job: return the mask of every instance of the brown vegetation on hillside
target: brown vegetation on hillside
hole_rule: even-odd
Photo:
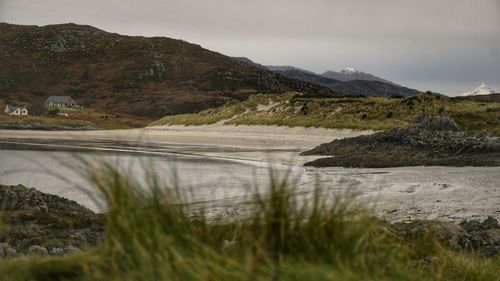
[[[229,57],[180,40],[160,37],[151,38],[126,36],[106,32],[93,27],[71,24],[44,26],[45,27],[15,25],[0,23],[0,98],[8,102],[41,102],[49,95],[68,95],[87,107],[111,113],[124,113],[140,116],[162,116],[172,114],[197,112],[210,107],[221,105],[233,98],[242,99],[253,93],[281,93],[286,91],[319,92],[331,95],[336,95],[332,91],[317,85],[283,77],[272,72],[234,61]]]

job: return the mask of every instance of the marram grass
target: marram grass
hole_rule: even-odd
[[[407,127],[420,115],[445,115],[454,119],[462,130],[469,133],[475,133],[484,131],[500,136],[500,103],[496,102],[461,101],[436,97],[424,94],[419,96],[404,98],[368,97],[317,98],[291,93],[277,95],[265,94],[254,95],[243,101],[231,101],[221,107],[206,110],[196,114],[188,114],[167,116],[152,123],[151,126],[162,125],[196,125],[213,124],[219,122],[228,125],[274,125],[291,127],[295,126],[366,130],[385,130],[396,126]]]
[[[484,258],[471,254],[452,251],[426,239],[409,239],[401,237],[394,233],[387,224],[371,216],[365,207],[356,203],[355,196],[326,197],[324,192],[328,188],[318,186],[306,200],[297,197],[293,180],[272,174],[269,191],[256,193],[249,202],[253,205],[252,211],[239,217],[215,220],[205,217],[203,209],[196,209],[184,201],[182,189],[174,184],[167,186],[162,185],[154,174],[148,175],[148,180],[141,182],[116,170],[112,165],[105,163],[97,167],[85,162],[86,168],[84,172],[95,188],[99,190],[108,207],[106,214],[107,226],[107,238],[92,250],[68,257],[27,257],[0,262],[0,280],[403,280],[500,280],[500,258]],[[427,257],[433,257],[432,262],[425,262]]]

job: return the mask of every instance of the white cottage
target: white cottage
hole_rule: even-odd
[[[24,105],[23,107],[11,106],[7,105],[4,111],[6,113],[10,115],[14,115],[23,116],[28,115],[28,111],[26,107]]]

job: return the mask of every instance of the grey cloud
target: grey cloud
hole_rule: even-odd
[[[422,87],[427,84],[437,86],[435,90],[452,93],[462,87],[467,90],[483,79],[500,91],[500,0],[422,0],[418,1],[406,0],[234,0],[106,0],[46,0],[42,1],[22,0],[0,0],[0,21],[23,24],[46,24],[68,22],[89,24],[107,30],[124,34],[174,37],[197,43],[216,51],[235,56],[245,56],[265,64],[290,64],[320,72],[329,69],[334,70],[349,66],[353,66],[413,87]]]

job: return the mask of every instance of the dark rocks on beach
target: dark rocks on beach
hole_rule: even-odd
[[[500,138],[487,134],[480,134],[469,136],[458,130],[458,126],[451,118],[439,116],[417,118],[413,125],[408,128],[397,127],[371,135],[361,136],[338,140],[323,144],[309,151],[304,152],[300,155],[321,155],[334,157],[322,158],[306,163],[306,166],[326,167],[330,166],[343,167],[375,168],[409,166],[500,166]]]
[[[472,251],[479,254],[487,256],[494,256],[500,254],[500,226],[495,218],[490,216],[485,221],[481,222],[476,220],[464,221],[459,224],[451,222],[446,222],[430,220],[417,220],[407,223],[396,223],[391,226],[401,234],[414,238],[427,236],[431,239],[439,241],[454,249]]]
[[[105,234],[104,219],[103,215],[97,214],[73,201],[58,196],[43,193],[33,188],[28,188],[22,185],[14,186],[0,185],[0,259],[24,255],[57,255],[72,254],[91,247],[104,238]]]

